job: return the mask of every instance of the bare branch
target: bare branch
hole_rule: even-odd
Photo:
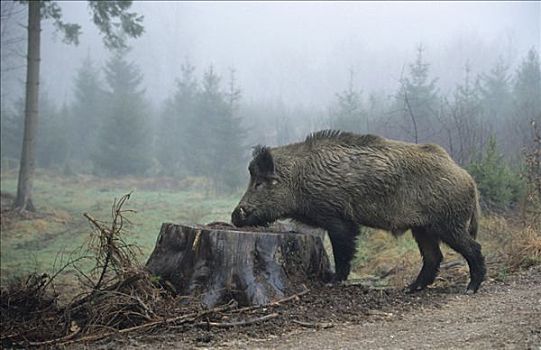
[[[417,144],[418,142],[418,137],[417,124],[415,116],[411,108],[408,98],[407,92],[408,91],[404,90],[404,98],[405,104],[407,107],[407,109],[413,124],[414,132],[415,143]]]

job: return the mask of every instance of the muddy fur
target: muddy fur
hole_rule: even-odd
[[[345,280],[350,272],[350,262],[355,252],[355,240],[360,225],[387,230],[397,236],[410,229],[417,242],[423,258],[423,266],[416,280],[408,287],[409,291],[421,290],[434,281],[442,258],[439,243],[443,242],[464,256],[469,265],[471,280],[467,289],[476,292],[485,276],[485,267],[480,245],[475,240],[478,223],[479,210],[477,189],[474,181],[469,174],[454,162],[442,147],[432,144],[414,144],[390,140],[374,135],[361,135],[331,130],[325,130],[310,135],[302,142],[274,148],[258,146],[254,149],[253,158],[249,166],[251,177],[247,191],[232,214],[232,221],[236,226],[263,225],[281,218],[291,218],[310,225],[326,229],[331,240],[336,266],[336,281]]]

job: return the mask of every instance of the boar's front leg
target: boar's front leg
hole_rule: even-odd
[[[338,219],[332,219],[324,223],[328,232],[331,241],[335,264],[335,274],[334,281],[338,282],[346,280],[350,272],[351,265],[351,261],[356,251],[356,246],[355,242],[358,231],[358,225],[350,221]]]

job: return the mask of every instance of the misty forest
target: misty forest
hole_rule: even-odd
[[[458,348],[533,347],[540,345],[541,239],[541,4],[537,2],[258,2],[1,1],[1,347],[58,346],[80,342],[109,342],[116,346],[137,346],[167,339],[171,348],[203,345],[251,348],[255,338],[267,340],[257,345],[266,348],[326,347],[365,348],[423,347]],[[296,280],[291,290],[279,284],[277,296],[263,300],[258,289],[246,298],[235,293],[267,278],[276,283],[273,272],[254,270],[253,282],[242,282],[235,271],[238,261],[267,253],[255,237],[253,248],[239,248],[244,235],[232,230],[231,216],[250,184],[249,162],[265,149],[304,141],[309,134],[326,129],[373,135],[414,144],[437,144],[476,181],[480,211],[478,238],[487,267],[486,278],[473,302],[479,310],[472,313],[465,306],[471,296],[463,295],[473,261],[443,239],[443,262],[433,285],[412,295],[401,290],[419,273],[421,279],[431,259],[419,238],[409,233],[393,236],[383,227],[358,226],[348,281],[331,284],[320,270],[321,284],[304,282],[284,262],[287,276]],[[254,235],[281,237],[277,248],[285,262],[295,239],[294,271],[308,251],[337,272],[340,252],[327,229],[283,219],[265,229],[253,227]],[[148,275],[164,251],[162,240],[176,249],[190,243],[179,272]],[[228,289],[225,295],[202,290],[204,272],[198,259],[209,259]],[[459,340],[444,329],[478,316],[482,320],[467,328]],[[425,322],[417,319],[417,308],[441,306]],[[209,252],[214,243],[225,249],[223,264]],[[380,332],[363,325],[367,319],[375,323],[387,321]],[[289,332],[318,330],[310,336],[291,338]],[[422,327],[444,318],[437,330]],[[189,243],[166,235],[182,233]],[[515,306],[525,310],[506,319]],[[194,273],[189,282],[176,277]],[[197,256],[198,246],[210,249]],[[412,336],[398,336],[405,328]],[[178,258],[163,258],[169,265]]]

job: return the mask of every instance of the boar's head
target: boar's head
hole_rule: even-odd
[[[249,163],[250,180],[248,188],[232,214],[232,223],[239,227],[265,225],[280,218],[289,216],[295,209],[295,201],[290,182],[290,177],[291,169],[283,164],[281,168],[276,162],[269,147],[255,146],[253,154],[253,160]]]

